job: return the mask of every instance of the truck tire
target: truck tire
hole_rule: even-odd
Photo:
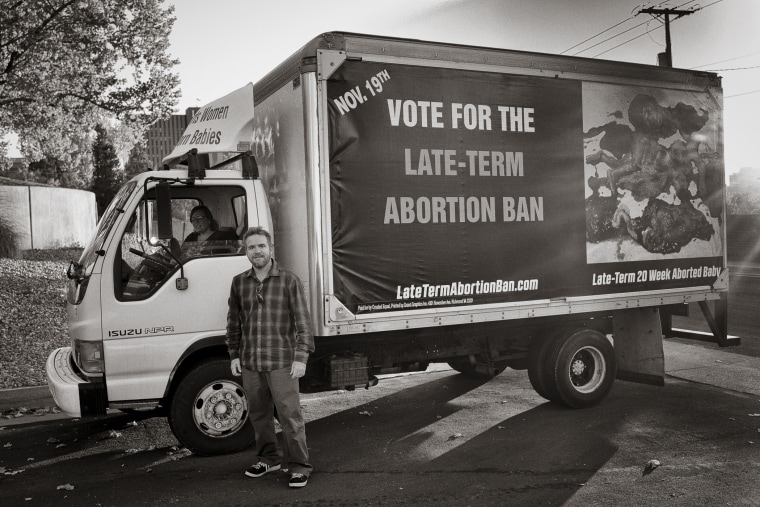
[[[247,397],[242,387],[241,377],[234,377],[231,372],[229,359],[223,358],[211,358],[195,365],[179,379],[170,401],[168,416],[169,423],[173,433],[180,443],[195,454],[207,456],[237,452],[250,446],[255,440],[253,428],[248,419]]]
[[[554,379],[553,367],[549,363],[547,358],[551,348],[558,337],[554,334],[550,334],[539,337],[533,342],[529,351],[528,362],[528,374],[531,385],[538,394],[547,400],[557,402],[561,401]]]
[[[487,367],[487,363],[481,361],[476,365],[474,365],[468,361],[464,360],[462,361],[455,361],[447,362],[452,369],[470,377],[481,379],[490,379],[502,373],[508,366],[508,361],[496,361],[491,364],[491,374],[485,372],[483,367]],[[478,366],[482,366],[480,370],[476,369]]]
[[[553,397],[555,389],[559,399],[552,401],[560,401],[573,408],[586,408],[599,403],[609,392],[616,376],[616,363],[614,349],[606,336],[597,330],[586,328],[560,335],[549,343],[544,362],[545,374],[549,371],[551,379],[545,379],[550,385],[546,386]]]

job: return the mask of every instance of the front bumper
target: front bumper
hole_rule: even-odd
[[[66,414],[72,417],[78,417],[105,414],[108,403],[106,391],[104,382],[89,380],[78,375],[73,367],[71,347],[65,347],[54,350],[50,355],[46,363],[46,374],[49,388],[54,399],[59,408]]]

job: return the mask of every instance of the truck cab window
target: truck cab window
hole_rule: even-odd
[[[118,282],[116,286],[121,293],[121,299],[128,300],[138,300],[147,298],[168,279],[178,266],[177,255],[180,251],[179,244],[176,239],[151,241],[139,231],[140,217],[140,211],[130,218],[130,223],[122,238],[120,248],[121,262],[116,264]]]
[[[122,259],[115,265],[116,291],[120,300],[141,300],[149,297],[173,276],[180,266],[199,258],[244,254],[238,229],[242,229],[245,217],[240,211],[240,198],[237,192],[229,187],[172,187],[171,213],[172,219],[172,238],[159,240],[152,236],[156,230],[157,217],[155,202],[149,198],[141,201],[131,217],[122,238],[119,250]]]

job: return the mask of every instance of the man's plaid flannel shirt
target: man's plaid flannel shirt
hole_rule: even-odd
[[[309,355],[314,351],[314,341],[310,328],[309,311],[301,282],[295,274],[278,266],[274,259],[270,272],[266,279],[262,282],[257,279],[252,269],[233,277],[228,303],[227,330],[226,342],[231,359],[240,358],[242,367],[254,371],[270,371],[290,367],[294,361],[306,363]],[[261,302],[257,299],[257,288],[258,284],[263,284],[260,290]]]

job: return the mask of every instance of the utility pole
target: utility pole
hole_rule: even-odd
[[[674,20],[684,16],[692,14],[700,9],[687,10],[667,9],[648,8],[638,11],[641,13],[650,14],[659,19],[660,15],[664,17],[664,21],[666,32],[666,52],[658,54],[658,62],[659,66],[668,67],[672,67],[671,37],[670,34],[670,16],[675,14]]]

